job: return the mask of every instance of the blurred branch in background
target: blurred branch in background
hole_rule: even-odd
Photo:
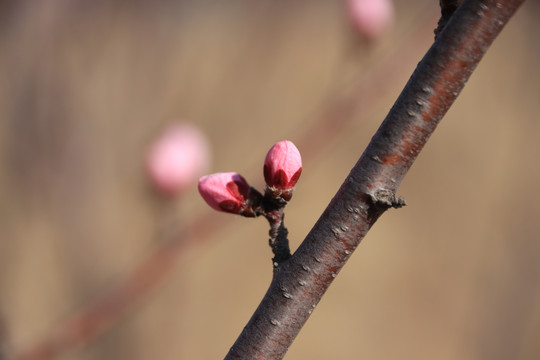
[[[181,231],[172,239],[168,240],[154,251],[140,264],[134,270],[125,280],[117,285],[109,292],[99,297],[96,301],[85,306],[76,313],[50,331],[47,337],[28,350],[24,350],[13,358],[20,360],[42,360],[58,358],[65,352],[73,348],[83,346],[94,340],[131,311],[157,286],[164,280],[181,255],[187,256],[195,246],[199,247],[208,239],[210,234],[224,226],[226,222],[214,221],[209,225],[202,215],[199,221],[193,221]]]

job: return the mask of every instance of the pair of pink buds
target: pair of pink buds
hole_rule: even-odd
[[[213,208],[217,210],[252,217],[260,215],[257,210],[262,200],[262,196],[256,189],[252,188],[242,176],[235,172],[226,172],[224,173],[217,173],[201,177],[198,184],[199,191],[204,200]],[[285,203],[291,198],[293,189],[299,178],[302,170],[302,162],[300,153],[294,144],[290,141],[285,140],[277,143],[267,153],[264,164],[264,176],[267,187],[266,193],[273,199]]]

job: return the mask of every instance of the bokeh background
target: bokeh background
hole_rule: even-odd
[[[439,13],[437,0],[396,1],[396,23],[382,38],[368,43],[352,26],[343,1],[199,0],[181,1],[29,0],[0,2],[0,349],[5,359],[18,359],[25,351],[65,330],[65,321],[118,287],[152,253],[174,238],[173,267],[148,281],[156,284],[95,337],[62,351],[60,359],[220,359],[225,355],[265,292],[271,277],[271,252],[267,245],[267,225],[263,219],[247,219],[211,211],[198,196],[195,184],[176,199],[162,198],[149,186],[143,164],[150,142],[168,125],[182,120],[195,124],[207,135],[212,147],[212,171],[239,171],[255,186],[262,188],[262,163],[266,152],[274,142],[288,138],[298,144],[304,158],[304,171],[286,214],[293,249],[298,246],[343,181],[430,44]],[[399,190],[409,203],[404,209],[388,211],[377,223],[335,281],[288,352],[287,359],[540,359],[540,167],[540,122],[538,109],[540,97],[540,5],[528,0],[502,32],[416,162]]]

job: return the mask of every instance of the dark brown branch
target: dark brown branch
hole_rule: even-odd
[[[331,283],[370,228],[388,206],[381,206],[376,195],[381,191],[394,194],[410,167],[444,115],[456,98],[480,60],[500,31],[524,0],[465,0],[452,17],[415,71],[399,97],[365,151],[322,215],[293,256],[278,266],[266,295],[228,354],[225,359],[281,359]]]

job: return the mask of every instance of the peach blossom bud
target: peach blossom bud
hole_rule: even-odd
[[[161,192],[168,195],[174,195],[178,193],[196,180],[199,176],[205,172],[209,164],[209,145],[204,135],[194,126],[187,124],[179,124],[171,127],[164,132],[154,143],[151,147],[147,157],[146,166],[149,177],[153,185]]]
[[[369,39],[375,39],[382,35],[391,25],[394,20],[394,9],[392,0],[347,0],[349,13],[355,26],[363,35]]]
[[[266,183],[269,187],[284,190],[288,190],[293,188],[301,175],[302,167],[302,161],[300,153],[294,144],[291,141],[285,140],[277,143],[270,149],[266,156],[264,164],[264,176]]]
[[[215,210],[251,216],[243,213],[249,208],[250,186],[242,176],[234,172],[228,172],[226,173],[217,173],[201,177],[198,184],[199,191],[204,200]]]

